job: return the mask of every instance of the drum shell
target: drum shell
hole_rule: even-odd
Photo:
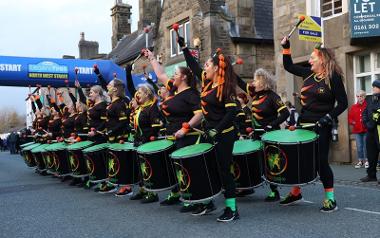
[[[156,192],[161,191],[168,190],[172,188],[177,185],[177,181],[175,176],[174,169],[172,162],[168,156],[174,151],[174,145],[165,150],[156,152],[148,153],[137,153],[138,159],[140,166],[140,171],[143,182],[143,186],[147,191]]]
[[[34,160],[38,170],[45,170],[46,168],[46,166],[44,158],[41,152],[35,152],[37,153],[32,153],[33,155]]]
[[[42,152],[42,156],[43,156],[46,167],[46,169],[52,172],[55,172],[56,170],[55,159],[54,154],[50,151],[44,151],[46,152]]]
[[[262,179],[264,167],[264,153],[262,149],[260,150],[249,152],[245,154],[241,154],[233,155],[233,169],[230,170],[234,171],[234,179],[236,186],[236,188],[241,190],[254,188],[260,186],[263,182],[263,177]]]
[[[173,159],[174,165],[179,183],[179,187],[181,192],[181,198],[184,202],[193,203],[201,202],[205,201],[210,200],[219,194],[221,191],[222,186],[220,178],[219,170],[217,162],[214,147],[212,149],[202,154],[191,157],[185,158],[177,158]],[[187,182],[184,184],[179,177],[179,173],[183,174]]]
[[[86,160],[86,165],[88,174],[90,175],[89,177],[90,181],[97,181],[104,180],[108,178],[108,173],[106,165],[107,159],[107,149],[105,148],[98,151],[84,153],[84,156]]]
[[[69,161],[69,165],[70,171],[76,175],[84,175],[88,174],[87,166],[86,161],[83,154],[83,150],[82,149],[79,149],[75,150],[70,150],[68,151]],[[73,160],[73,162],[70,161]]]
[[[318,148],[317,143],[317,139],[313,141],[289,144],[285,144],[272,142],[268,142],[264,141],[265,168],[264,175],[269,182],[274,184],[285,185],[301,185],[309,183],[315,180],[317,176],[318,167],[316,162]],[[281,171],[276,171],[275,173],[271,171],[270,166],[268,161],[269,155],[271,151],[279,151],[282,156],[280,158],[286,158],[286,166],[282,166]]]
[[[109,149],[110,156],[109,159],[114,159],[116,168],[115,170],[108,168],[109,182],[120,185],[131,185],[136,184],[140,181],[139,176],[139,167],[137,161],[136,153],[134,150],[118,151],[113,150]]]
[[[24,159],[24,161],[28,167],[35,167],[36,165],[36,163],[33,156],[32,152],[29,150],[25,150],[27,151],[22,151],[22,155]]]
[[[55,168],[59,175],[63,175],[68,174],[71,172],[70,170],[68,158],[68,152],[66,149],[62,149],[60,150],[52,151],[51,153],[53,154],[55,161]]]

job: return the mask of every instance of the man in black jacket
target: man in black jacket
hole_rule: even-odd
[[[376,168],[378,157],[380,150],[379,140],[380,120],[380,80],[376,79],[372,84],[373,95],[366,99],[367,103],[367,106],[362,115],[363,117],[363,121],[368,130],[367,133],[366,143],[367,155],[369,164],[369,168],[367,170],[367,176],[361,178],[361,182],[366,182],[377,181],[376,172]]]

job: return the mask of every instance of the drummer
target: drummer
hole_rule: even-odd
[[[152,52],[147,49],[144,54],[149,60],[158,78],[159,82],[165,85],[168,95],[164,95],[164,90],[160,88],[161,94],[164,98],[160,105],[161,110],[167,122],[166,127],[166,135],[170,136],[174,135],[176,150],[196,143],[200,136],[199,132],[194,132],[193,130],[182,126],[183,123],[189,123],[190,128],[197,127],[200,123],[203,117],[200,105],[200,94],[196,86],[196,81],[190,69],[186,67],[178,67],[172,79],[170,79],[165,72],[163,67],[156,59]],[[180,194],[177,186],[175,187],[164,201],[159,204],[164,205],[173,205],[179,203]],[[194,207],[186,204],[181,208],[181,212],[193,211]]]
[[[232,163],[232,152],[237,133],[233,125],[236,114],[236,104],[235,100],[236,92],[236,75],[228,58],[223,55],[220,51],[215,54],[205,62],[203,70],[187,48],[183,38],[179,36],[178,43],[183,51],[187,63],[193,72],[201,81],[202,88],[201,95],[201,101],[202,111],[205,118],[205,123],[206,133],[210,140],[216,142],[215,147],[218,162],[220,166],[222,183],[225,190],[225,203],[226,207],[222,215],[217,218],[217,221],[224,222],[228,222],[239,218],[238,211],[236,205],[236,198],[235,191],[236,187],[233,176],[230,170]],[[210,212],[216,209],[211,200],[209,204],[201,206],[197,210],[193,212],[193,215],[202,215]]]
[[[237,77],[239,87],[247,92],[252,98],[252,124],[254,127],[254,139],[260,140],[261,135],[265,132],[280,129],[280,124],[288,118],[289,112],[279,95],[274,92],[275,82],[273,76],[264,69],[260,68],[255,71],[253,83],[249,84],[245,82],[239,77]],[[276,185],[270,185],[271,191],[264,200],[268,202],[271,202],[280,200],[280,195]],[[238,193],[241,196],[252,193],[252,190],[245,190]]]
[[[157,137],[162,123],[160,120],[160,114],[153,88],[148,84],[143,84],[139,85],[138,89],[136,90],[133,82],[131,73],[132,67],[127,65],[127,82],[128,90],[131,95],[134,95],[138,106],[137,110],[135,112],[134,123],[133,123],[135,132],[134,141],[134,146],[136,147],[151,141],[151,138]],[[142,187],[142,177],[141,179],[139,192],[130,197],[130,200],[141,200],[141,203],[148,203],[157,202],[159,198],[157,194],[153,192],[149,192],[145,191]]]
[[[128,138],[130,131],[129,127],[128,122],[130,111],[126,103],[127,99],[125,99],[125,87],[121,80],[115,78],[107,84],[107,88],[108,94],[111,99],[111,103],[107,107],[106,113],[107,117],[106,125],[108,140],[109,143],[124,143]],[[107,186],[102,186],[99,192],[102,193],[110,193],[116,191],[116,187],[108,183],[107,182]]]
[[[100,85],[96,85],[91,87],[89,95],[89,101],[92,106],[88,109],[87,114],[87,118],[88,128],[92,128],[89,130],[88,135],[89,140],[95,142],[95,144],[99,144],[104,143],[107,141],[104,135],[105,131],[106,119],[107,119],[106,114],[106,109],[107,105],[103,90]],[[90,183],[87,183],[85,188],[90,188]],[[100,185],[94,190],[96,191],[100,191]],[[98,168],[102,169],[106,170],[106,168]]]
[[[318,140],[319,146],[318,155],[319,173],[325,192],[325,197],[320,212],[332,212],[338,209],[334,193],[334,182],[333,173],[328,162],[328,158],[333,120],[337,120],[337,117],[348,107],[347,96],[343,83],[343,72],[341,68],[337,63],[332,50],[321,47],[317,47],[312,53],[309,60],[310,67],[305,67],[293,64],[290,48],[290,43],[288,38],[284,37],[281,42],[283,49],[283,62],[285,70],[295,75],[303,78],[303,86],[301,90],[301,102],[302,108],[298,123],[316,123],[315,131],[319,134]],[[302,200],[301,192],[299,187],[293,187],[290,193],[284,200],[279,203],[282,205],[290,205]]]

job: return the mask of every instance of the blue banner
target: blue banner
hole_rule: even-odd
[[[94,64],[98,65],[100,72],[107,81],[114,79],[114,74],[126,84],[126,75],[125,70],[109,60],[91,60],[69,59],[37,58],[20,57],[4,56],[0,56],[0,86],[17,86],[26,87],[30,86],[34,87],[38,84],[43,86],[62,87],[66,86],[67,82],[70,87],[73,87],[76,77],[75,72],[75,68],[79,69],[77,77],[82,87],[87,87],[98,84],[97,77],[93,70]],[[133,79],[135,86],[146,82],[145,78],[143,74],[133,75]],[[157,81],[156,76],[153,72],[148,73],[155,83]]]
[[[350,0],[350,12],[351,34],[351,38],[366,38],[371,37],[380,36],[380,1],[376,0]]]

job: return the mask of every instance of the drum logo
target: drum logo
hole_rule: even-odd
[[[85,157],[87,158],[86,163],[87,169],[90,175],[92,175],[95,169],[94,163],[92,159],[88,156]]]
[[[120,164],[119,160],[115,154],[110,152],[111,157],[109,158],[108,163],[108,173],[109,177],[114,177],[119,173],[120,169]]]
[[[280,148],[273,145],[269,145],[265,147],[265,152],[266,170],[268,170],[271,175],[276,176],[281,175],[287,168],[288,159],[286,155],[283,150],[280,149]]]
[[[241,174],[241,170],[240,169],[239,164],[234,161],[233,161],[230,167],[230,171],[233,176],[235,181],[239,179]]]
[[[52,158],[52,154],[50,153],[49,152],[46,156],[47,164],[49,169],[52,169],[54,166],[54,159]]]
[[[142,175],[144,181],[148,181],[152,176],[153,172],[152,168],[148,160],[142,156],[139,156],[139,157],[141,160],[140,167]]]
[[[79,160],[77,156],[78,155],[73,154],[75,153],[70,153],[69,158],[70,168],[71,166],[72,171],[76,171],[79,167]]]
[[[178,162],[174,162],[176,174],[180,191],[183,192],[187,191],[190,186],[191,182],[191,178],[186,168],[185,168],[180,164]]]

